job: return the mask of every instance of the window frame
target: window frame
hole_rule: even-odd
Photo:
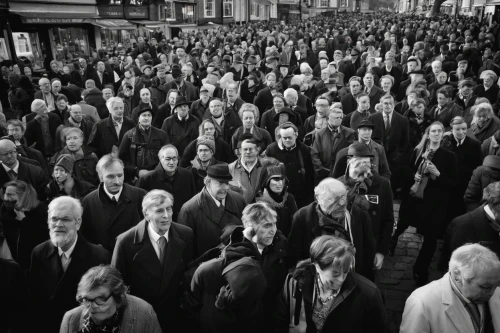
[[[234,0],[220,0],[223,1],[223,8],[224,12],[223,13],[223,17],[233,17],[234,15]],[[230,5],[231,7],[231,15],[226,15],[226,5]]]
[[[204,17],[207,18],[215,18],[215,0],[204,0]],[[212,15],[208,15],[208,11],[207,7],[209,3],[212,4],[212,8],[211,9]]]

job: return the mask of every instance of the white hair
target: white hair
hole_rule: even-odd
[[[500,262],[497,255],[489,249],[479,244],[467,244],[458,248],[452,253],[449,265],[449,272],[454,278],[458,272],[459,272],[462,277],[470,282],[471,280],[475,278],[478,273],[482,273],[486,271],[500,270]]]
[[[46,105],[44,100],[40,99],[35,99],[31,104],[31,111],[33,112],[37,109],[41,107],[42,105]]]
[[[83,208],[79,200],[69,196],[61,196],[56,198],[51,201],[48,207],[48,212],[49,218],[54,210],[58,209],[69,208],[68,210],[72,212],[74,217],[78,220],[80,220],[82,216],[83,212]]]
[[[122,98],[118,97],[110,97],[106,102],[107,109],[111,111],[113,109],[113,105],[116,103],[124,103]]]
[[[493,81],[497,81],[498,77],[494,71],[490,70],[486,70],[482,72],[480,76],[480,79],[483,80],[488,76],[492,77]]]
[[[431,66],[437,65],[438,64],[442,66],[442,62],[438,60],[436,60],[432,62]]]
[[[478,113],[482,111],[487,111],[488,113],[488,115],[493,115],[493,109],[490,103],[485,102],[477,105],[473,106],[474,112],[474,114],[477,118]]]
[[[298,94],[296,90],[292,88],[288,88],[284,91],[284,95],[285,99],[287,97],[298,97]]]
[[[304,81],[305,77],[303,74],[299,74],[301,75],[294,75],[291,79],[290,85],[297,85],[301,86]]]
[[[336,197],[341,196],[346,194],[346,188],[344,184],[338,180],[333,178],[325,178],[315,187],[314,192],[317,199],[322,201],[335,198]]]
[[[154,189],[147,193],[144,197],[142,203],[142,210],[144,215],[146,215],[147,210],[152,206],[158,206],[168,201],[169,201],[172,206],[174,201],[173,195],[168,192],[164,190],[156,189]]]
[[[45,83],[50,83],[50,80],[47,78],[41,78],[38,82],[39,86],[43,85]]]
[[[306,71],[311,71],[311,72],[313,71],[309,64],[305,63],[301,63],[303,64],[300,64],[300,72],[303,73]]]

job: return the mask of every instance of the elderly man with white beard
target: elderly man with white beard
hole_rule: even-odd
[[[75,297],[80,279],[85,272],[92,267],[102,264],[109,264],[111,260],[111,254],[101,246],[90,244],[79,232],[82,220],[83,210],[79,200],[66,196],[55,198],[48,206],[48,226],[50,233],[50,239],[34,248],[32,255],[32,260],[30,272],[31,298],[33,308],[31,320],[33,326],[30,332],[41,332],[48,333],[59,332],[59,327],[65,312],[70,310],[78,305]]]

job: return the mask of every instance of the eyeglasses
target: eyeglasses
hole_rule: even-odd
[[[69,217],[60,217],[62,218],[56,217],[51,217],[50,216],[49,221],[52,224],[57,224],[59,220],[60,221],[64,224],[66,224],[72,222],[73,222],[74,219]]]
[[[0,153],[0,156],[4,156],[13,155],[17,153],[17,151],[15,150],[11,150],[13,151],[9,151],[4,153]]]
[[[109,299],[114,294],[111,294],[107,296],[100,296],[93,299],[92,299],[85,297],[80,297],[78,300],[79,303],[87,307],[91,305],[91,303],[94,303],[99,306],[104,305]]]
[[[176,162],[178,159],[178,157],[173,157],[169,158],[163,158],[161,159],[167,162]]]

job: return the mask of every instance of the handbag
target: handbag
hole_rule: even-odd
[[[426,187],[428,183],[429,177],[427,174],[427,167],[430,161],[431,162],[434,155],[435,150],[429,150],[426,157],[424,156],[417,170],[417,174],[421,175],[421,179],[415,181],[415,183],[411,186],[410,191],[410,196],[414,198],[423,199],[424,197],[424,192]]]
[[[302,293],[298,287],[297,282],[293,277],[289,274],[286,279],[284,291],[289,307],[290,320],[288,333],[306,333],[307,329],[307,325],[304,307],[304,302],[302,297]]]

